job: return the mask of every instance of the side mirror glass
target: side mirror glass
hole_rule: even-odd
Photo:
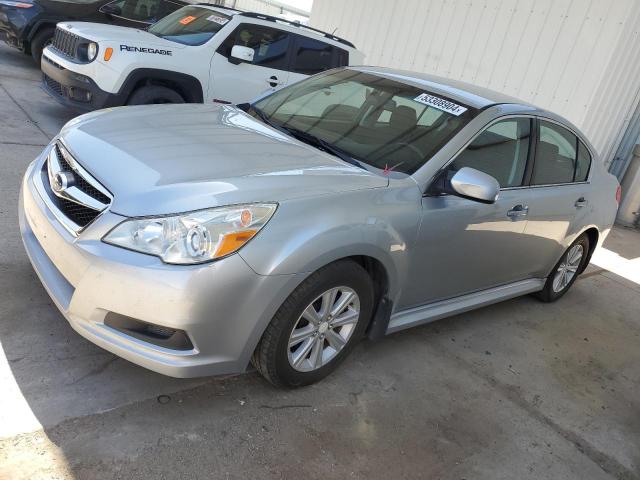
[[[492,176],[478,170],[468,167],[461,167],[453,176],[450,181],[451,193],[467,199],[489,204],[494,203],[498,198],[500,187],[499,182]]]
[[[239,45],[235,45],[232,47],[231,54],[229,60],[233,63],[237,64],[243,62],[251,63],[254,58],[254,50],[248,47]]]
[[[108,15],[113,15],[118,16],[122,15],[122,13],[121,8],[113,3],[109,3],[109,4],[104,5],[98,10],[102,13]]]

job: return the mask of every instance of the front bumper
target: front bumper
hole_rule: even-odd
[[[163,264],[158,258],[118,248],[101,242],[101,237],[124,218],[107,211],[75,236],[63,227],[50,210],[47,201],[35,186],[43,164],[42,156],[31,164],[23,180],[20,197],[19,216],[22,239],[32,264],[49,295],[70,324],[79,334],[103,348],[134,363],[163,374],[176,377],[188,377],[245,372],[252,353],[264,330],[280,305],[302,279],[299,275],[262,276],[255,273],[238,254],[216,262],[194,266],[174,266]],[[103,320],[111,312],[153,324],[185,331],[193,344],[192,350],[174,350],[149,343],[107,326]]]
[[[45,52],[42,57],[41,68],[43,75],[43,89],[58,102],[69,108],[84,112],[115,106],[123,105],[124,101],[120,95],[104,91],[88,76],[72,71],[48,57]]]

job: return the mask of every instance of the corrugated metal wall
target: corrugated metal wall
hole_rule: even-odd
[[[638,38],[640,23],[640,0],[322,0],[315,0],[309,25],[338,34],[354,42],[366,55],[365,63],[421,71],[470,82],[512,95],[563,115],[583,129],[608,164],[611,160],[640,99],[640,43]]]

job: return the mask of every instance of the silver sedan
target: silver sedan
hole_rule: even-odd
[[[607,173],[592,146],[576,128],[558,116],[488,90],[420,74],[369,67],[331,70],[244,105],[158,105],[94,112],[71,121],[29,167],[23,181],[20,206],[21,233],[32,264],[58,308],[77,332],[105,349],[152,370],[179,377],[242,372],[252,363],[272,384],[298,387],[328,376],[364,336],[373,338],[524,294],[534,294],[544,302],[557,300],[569,290],[613,225],[620,191],[616,179]]]

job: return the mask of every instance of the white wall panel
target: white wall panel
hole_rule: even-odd
[[[366,55],[365,63],[425,72],[481,85],[522,99],[563,115],[580,127],[601,153],[605,162],[610,161],[640,98],[640,0],[326,0],[314,0],[310,25],[339,35],[355,43]]]

